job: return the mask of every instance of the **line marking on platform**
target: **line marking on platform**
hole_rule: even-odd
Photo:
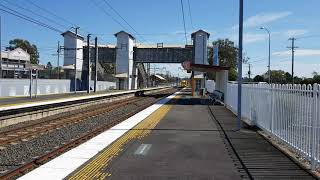
[[[134,154],[137,155],[146,155],[150,149],[152,145],[150,144],[141,144],[135,152]]]

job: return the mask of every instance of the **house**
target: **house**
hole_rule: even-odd
[[[1,58],[0,67],[2,71],[2,77],[7,78],[20,78],[26,75],[26,64],[30,64],[30,54],[20,48],[15,48],[17,49],[5,51],[1,52]]]

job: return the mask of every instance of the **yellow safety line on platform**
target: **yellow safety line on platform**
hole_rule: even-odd
[[[152,130],[169,111],[171,109],[172,105],[165,104],[150,115],[131,130],[130,130],[125,134],[108,147],[94,159],[72,175],[69,179],[71,180],[88,179],[103,179],[107,178],[111,176],[111,174],[104,171],[108,165],[108,163],[122,151],[126,143],[132,140],[136,139],[140,139],[148,135]]]

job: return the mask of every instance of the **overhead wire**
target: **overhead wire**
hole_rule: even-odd
[[[20,18],[35,24],[46,28],[59,33],[60,33],[64,32],[56,28],[42,22],[34,19],[30,17],[16,11],[3,5],[0,2],[0,6],[4,7],[5,9],[0,8],[0,11],[3,11],[4,12]]]
[[[102,0],[112,11],[116,13],[116,15],[118,15],[130,28],[131,29],[132,29],[134,33],[130,33],[133,34],[135,33],[135,35],[140,36],[141,39],[147,44],[148,44],[148,41],[144,39],[140,33],[138,32],[137,31],[122,15],[106,0]]]
[[[33,0],[24,0],[26,1],[30,4],[46,13],[51,15],[63,21],[69,25],[75,26],[79,26],[78,25],[72,22],[71,22],[65,18],[62,17],[57,15],[57,14],[54,13],[38,5],[33,2],[31,1]]]
[[[185,36],[186,44],[188,44],[187,35],[185,21],[184,11],[183,2],[184,1],[180,0],[181,7],[183,20],[184,30]]]
[[[128,31],[128,29],[120,22],[116,19],[101,6],[94,0],[88,0],[91,2],[98,8],[106,15],[108,16],[115,22],[125,30]]]
[[[30,9],[28,9],[17,4],[7,0],[2,0],[9,4],[11,4],[11,5],[21,9],[27,12],[35,15],[42,18],[47,20],[48,21],[53,23],[61,27],[65,27],[64,28],[67,26],[61,24],[54,20],[44,16],[40,14],[33,11],[30,11]]]
[[[193,24],[193,20],[191,10],[190,4],[189,0],[187,0],[188,3],[189,15],[190,20],[192,29],[195,29]]]

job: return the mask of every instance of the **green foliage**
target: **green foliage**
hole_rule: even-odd
[[[254,82],[264,82],[265,81],[264,77],[260,75],[256,75],[253,79]]]
[[[222,66],[227,66],[236,69],[237,64],[237,60],[238,48],[235,47],[234,42],[228,39],[218,39],[218,40],[211,43],[214,45],[218,45],[219,49],[219,55],[218,53],[219,59],[219,65]],[[212,55],[211,56],[212,58]]]
[[[218,53],[219,59],[219,65],[221,66],[225,66],[230,67],[229,75],[229,79],[230,81],[234,81],[237,80],[237,70],[236,72],[237,66],[237,61],[238,49],[235,47],[234,42],[228,39],[219,39],[211,43],[214,45],[218,45],[219,51],[219,55]],[[212,58],[212,50],[208,52],[209,58],[208,57],[209,64],[212,64],[213,59]]]
[[[292,77],[290,73],[282,70],[271,70],[271,79],[272,83],[279,84],[291,84],[292,82]],[[294,79],[295,84],[310,84],[319,83],[320,85],[320,75],[319,76],[317,72],[312,72],[313,78],[302,78],[295,76]],[[254,79],[253,78],[254,82],[259,82],[263,81],[267,82],[268,72],[267,72],[262,75],[257,75]]]
[[[32,64],[38,64],[39,62],[39,53],[36,45],[32,44],[30,44],[30,42],[26,40],[20,39],[14,39],[9,41],[9,47],[7,47],[7,49],[12,50],[19,47],[24,50],[30,54],[30,60]]]
[[[229,81],[236,81],[237,79],[237,72],[235,68],[231,68],[229,72],[229,79],[228,77]]]
[[[48,70],[52,70],[52,66],[53,67],[50,61],[49,61],[46,66],[46,67]]]

